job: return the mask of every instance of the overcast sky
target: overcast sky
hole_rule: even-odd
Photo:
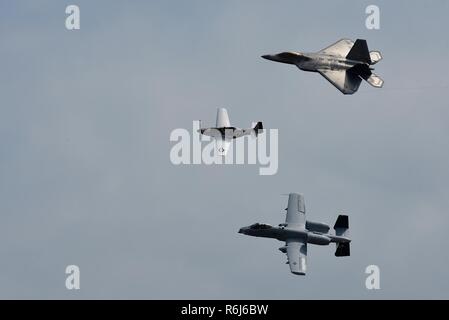
[[[449,223],[449,79],[447,21],[449,2],[445,1],[271,1],[47,1],[0,1],[0,215],[0,298],[279,299],[340,298],[449,298],[447,231]],[[232,124],[245,128],[254,120],[262,120],[265,127],[279,129],[279,172],[274,176],[260,176],[258,165],[173,165],[170,161],[170,132],[176,128],[190,129],[196,118],[213,125],[217,107],[227,107]],[[291,275],[277,240],[252,238],[236,233],[240,227],[256,222],[283,223],[288,192],[304,193],[308,219],[332,224],[341,211],[350,216],[351,258],[335,258],[335,247],[308,246],[308,276],[302,277]],[[297,68],[260,59],[260,55],[290,50],[317,51],[342,38],[367,39],[370,50],[380,50],[385,58],[375,66],[377,74],[386,81],[382,90],[363,83],[356,95],[344,96],[318,74],[301,72]],[[81,10],[81,31],[65,30],[65,6],[78,3]],[[65,266],[74,264],[81,268],[81,290],[71,292],[65,288]],[[381,30],[365,29],[365,7],[377,3],[381,12]],[[380,291],[365,289],[365,266],[376,264],[381,270]]]

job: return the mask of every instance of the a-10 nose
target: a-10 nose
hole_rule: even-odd
[[[245,227],[243,227],[239,229],[238,233],[246,234],[245,233],[245,232],[247,228]]]
[[[268,54],[269,55],[262,55],[261,57],[268,60],[273,60],[273,56]]]

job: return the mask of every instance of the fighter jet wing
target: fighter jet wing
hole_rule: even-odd
[[[230,122],[228,114],[226,109],[224,108],[219,108],[217,111],[216,126],[217,128],[230,127]]]
[[[286,251],[289,265],[292,273],[298,275],[305,275],[306,271],[307,246],[307,244],[297,240],[286,240]]]
[[[351,40],[347,39],[342,39],[320,51],[319,52],[319,53],[337,56],[340,57],[346,57],[355,43]]]
[[[217,154],[222,156],[226,156],[227,153],[232,142],[230,139],[221,139],[219,138],[215,140],[215,144],[217,152]]]
[[[287,211],[286,220],[286,224],[289,226],[294,226],[301,229],[305,228],[306,219],[305,214],[305,208],[304,199],[303,195],[294,193],[290,193],[289,195]]]
[[[344,94],[351,94],[355,93],[358,89],[362,80],[359,76],[353,73],[348,72],[344,70],[318,70],[318,72]]]

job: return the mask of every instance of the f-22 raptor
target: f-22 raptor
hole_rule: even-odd
[[[363,78],[366,81],[373,86],[379,88],[383,86],[383,80],[371,71],[375,69],[371,67],[382,59],[380,51],[369,51],[366,40],[358,39],[354,42],[348,39],[342,39],[316,53],[286,52],[270,55],[263,55],[262,58],[278,62],[295,65],[303,71],[318,72],[344,94],[354,94],[358,89]]]
[[[328,245],[331,243],[336,243],[336,249],[335,256],[350,256],[350,241],[348,232],[349,226],[349,220],[347,215],[339,215],[334,226],[335,236],[329,233],[330,227],[326,224],[306,220],[304,198],[302,194],[290,193],[289,195],[286,219],[285,223],[280,224],[276,227],[266,224],[257,223],[247,227],[242,227],[238,232],[247,235],[257,237],[273,238],[281,241],[285,241],[285,246],[278,249],[282,252],[286,253],[291,272],[297,275],[306,275],[307,244],[324,245]]]
[[[216,148],[218,155],[226,156],[228,150],[233,139],[239,138],[247,135],[251,135],[257,137],[259,133],[263,132],[263,126],[262,122],[258,121],[253,128],[244,129],[232,126],[231,126],[227,110],[224,108],[218,108],[217,112],[216,123],[216,127],[206,128],[201,128],[201,120],[200,123],[200,128],[198,132],[203,135],[209,136],[215,139]]]

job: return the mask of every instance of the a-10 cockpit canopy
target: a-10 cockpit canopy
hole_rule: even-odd
[[[269,229],[273,228],[271,227],[273,226],[266,224],[256,223],[250,226],[250,228],[254,230]]]

